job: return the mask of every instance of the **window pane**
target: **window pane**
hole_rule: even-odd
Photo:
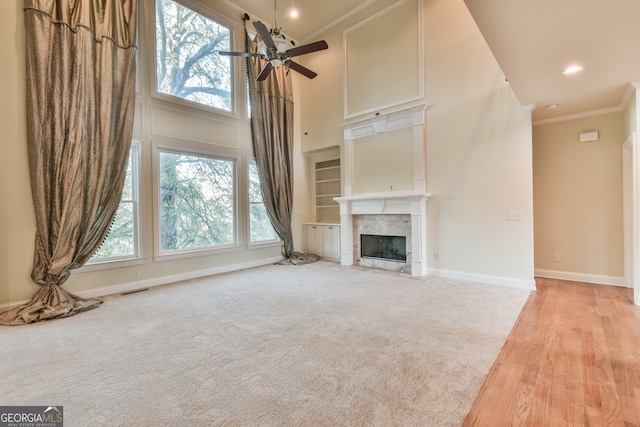
[[[160,157],[160,213],[161,251],[173,251],[235,244],[234,176],[235,163],[231,160],[211,158],[194,155],[161,152]]]
[[[91,260],[103,260],[107,258],[118,257],[116,258],[135,256],[134,235],[134,211],[132,202],[121,202],[108,234],[102,244],[92,257]]]
[[[250,213],[250,222],[249,226],[250,232],[250,242],[253,243],[269,241],[276,241],[278,237],[270,221],[264,204],[260,187],[260,180],[256,162],[251,162],[249,166],[249,191]]]
[[[231,92],[231,73],[230,58],[218,55],[218,51],[230,51],[230,29],[172,0],[156,0],[156,58],[157,88],[158,92],[178,97],[212,107],[228,111],[232,111]]]
[[[135,153],[130,152],[130,156],[129,161],[127,168],[126,174],[125,181],[121,198],[124,202],[124,200],[130,201],[134,199],[133,192],[133,187],[134,183],[132,175],[133,173],[132,166],[131,161],[132,163],[132,157],[135,157]],[[135,146],[132,146],[131,151],[135,150]]]
[[[93,255],[89,262],[96,261],[107,261],[111,258],[119,260],[125,258],[131,258],[137,256],[136,243],[137,236],[136,197],[137,192],[133,190],[137,187],[137,173],[138,145],[134,143],[131,146],[127,167],[126,176],[122,195],[119,207],[113,220],[109,231],[103,242]]]
[[[252,204],[256,202],[263,203],[262,191],[261,193],[259,174],[256,162],[251,162],[249,166],[249,199]]]
[[[266,209],[263,203],[252,203],[250,206],[250,242],[252,243],[277,240],[277,235],[274,230],[268,217]]]

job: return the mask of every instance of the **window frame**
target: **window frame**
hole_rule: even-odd
[[[154,241],[154,261],[167,261],[232,252],[241,251],[240,240],[240,228],[239,219],[240,213],[239,196],[240,156],[228,153],[224,153],[220,150],[213,151],[202,148],[181,147],[171,144],[155,143],[153,147],[153,219]],[[233,232],[233,243],[225,245],[175,250],[161,250],[161,220],[160,177],[160,153],[180,154],[204,157],[213,159],[228,160],[233,162],[233,207],[234,211]]]
[[[236,119],[242,119],[245,114],[239,111],[242,75],[243,66],[238,66],[234,57],[229,57],[230,64],[231,90],[231,112],[158,91],[157,86],[157,66],[156,37],[156,14],[155,10],[156,0],[151,0],[152,6],[148,8],[148,37],[150,68],[149,66],[150,97],[155,100],[165,102],[187,108],[204,111]],[[194,0],[171,0],[229,29],[230,33],[229,47],[234,51],[238,50],[236,41],[239,25],[234,21],[221,14],[211,7]]]
[[[282,244],[282,241],[275,231],[274,229],[275,238],[271,240],[264,240],[253,242],[251,239],[251,205],[257,202],[251,202],[249,186],[250,188],[250,169],[252,164],[257,164],[255,157],[248,157],[246,164],[246,190],[247,210],[246,214],[247,234],[247,244],[249,248],[261,248],[269,246],[277,246]],[[261,203],[264,204],[264,199]]]
[[[142,164],[142,141],[134,138],[131,143],[130,156],[135,154],[132,164],[132,192],[133,198],[132,202],[133,210],[134,230],[133,234],[134,240],[133,244],[134,248],[134,255],[130,256],[113,257],[86,261],[88,262],[77,271],[90,271],[116,268],[144,264],[145,260],[144,253],[142,220],[144,207],[143,193],[141,190],[141,178],[143,175]]]

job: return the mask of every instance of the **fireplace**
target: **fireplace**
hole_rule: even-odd
[[[426,156],[425,119],[426,105],[421,105],[385,114],[378,113],[374,117],[344,124],[344,196],[334,198],[340,205],[341,264],[346,266],[357,265],[389,269],[406,272],[416,276],[427,275],[427,201],[431,195],[426,190]],[[355,169],[363,164],[361,157],[357,163],[353,157],[362,155],[363,151],[354,149],[354,142],[378,144],[380,133],[388,133],[390,139],[386,143],[405,147],[407,137],[411,145],[411,153],[404,153],[403,165],[412,175],[402,174],[400,178],[377,172],[370,168],[364,171],[371,174],[365,174],[360,170],[356,177]],[[361,235],[405,236],[405,260],[384,260],[363,255],[361,251]],[[373,158],[383,171],[386,159],[379,156]],[[375,187],[368,187],[364,180],[371,184],[375,183]],[[400,187],[396,185],[395,179],[400,179]],[[365,163],[373,160],[365,156]],[[387,186],[382,187],[380,182]]]
[[[391,236],[367,234],[361,234],[360,237],[361,242],[360,245],[362,258],[369,258],[380,259],[389,261],[406,262],[406,257],[407,253],[406,246],[406,236]]]
[[[413,249],[412,244],[411,215],[405,214],[371,214],[365,213],[352,215],[353,231],[353,254],[354,264],[359,266],[390,270],[408,273],[412,272]]]
[[[395,194],[382,195],[362,195],[335,199],[341,204],[341,265],[357,265],[405,272],[417,276],[426,276],[426,203],[430,194],[413,195],[401,194]],[[375,259],[361,256],[361,235],[372,235],[395,236],[405,236],[406,257],[405,261]]]

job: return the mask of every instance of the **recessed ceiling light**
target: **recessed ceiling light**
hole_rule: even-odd
[[[299,16],[298,11],[296,9],[292,9],[289,13],[289,15],[290,17],[295,19],[296,18]]]
[[[548,105],[544,108],[552,110],[558,108],[559,105],[557,104],[552,104]]]
[[[564,75],[568,75],[575,74],[583,70],[585,68],[584,67],[577,65],[574,65],[567,67],[563,72]]]

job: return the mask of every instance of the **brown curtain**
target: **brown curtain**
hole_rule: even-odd
[[[32,192],[36,221],[36,239],[32,280],[42,287],[28,303],[0,315],[0,324],[14,325],[67,316],[99,306],[99,299],[82,299],[61,288],[73,269],[81,267],[89,259],[105,237],[118,207],[124,182],[133,126],[135,87],[136,0],[25,0],[27,99],[27,139]]]
[[[264,203],[274,229],[283,242],[283,255],[288,258],[294,255],[292,230],[291,226],[293,197],[293,98],[291,78],[284,66],[274,68],[264,81],[255,81],[264,66],[265,62],[258,58],[248,58],[248,73],[250,100],[252,115],[251,122],[253,146],[260,177]],[[246,36],[247,52],[257,52],[257,44]]]

